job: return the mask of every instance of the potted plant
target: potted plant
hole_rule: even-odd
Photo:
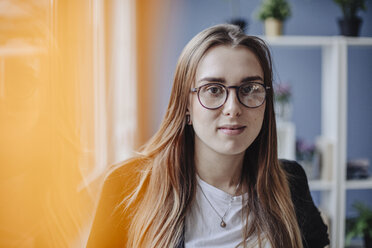
[[[338,23],[340,28],[340,34],[346,36],[359,36],[359,33],[362,22],[361,18],[357,16],[357,12],[360,10],[366,11],[366,7],[365,0],[334,0],[335,3],[339,5],[342,11],[343,15],[343,17],[338,19]]]
[[[372,210],[367,207],[367,206],[360,202],[357,202],[353,204],[353,208],[358,212],[358,217],[354,218],[351,218],[347,219],[346,226],[346,244],[350,244],[351,239],[354,237],[364,237],[364,247],[367,248],[372,248]]]
[[[304,169],[309,180],[319,179],[320,175],[318,160],[319,159],[318,154],[316,150],[316,146],[314,144],[306,142],[306,141],[300,138],[296,138],[296,159],[298,162]]]
[[[258,19],[265,22],[265,34],[268,36],[274,36],[281,35],[282,33],[283,22],[289,17],[291,16],[291,9],[289,3],[285,0],[264,0],[259,8],[257,15]]]
[[[275,111],[277,118],[278,121],[288,122],[290,120],[292,112],[291,97],[292,94],[291,89],[291,85],[287,83],[276,83],[273,85],[274,89]]]

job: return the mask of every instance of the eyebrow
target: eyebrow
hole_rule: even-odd
[[[258,76],[249,76],[251,77],[247,77],[242,80],[241,81],[241,82],[245,82],[258,81],[262,81],[262,82],[264,81],[262,77]]]
[[[226,83],[226,80],[224,78],[212,77],[205,77],[199,80],[198,79],[198,83],[205,81],[209,82],[213,82]],[[248,76],[250,77],[246,77],[241,80],[241,83],[247,82],[258,81],[263,81],[262,77],[258,76]]]

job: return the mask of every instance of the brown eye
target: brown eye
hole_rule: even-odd
[[[254,86],[251,84],[245,84],[247,85],[242,85],[240,88],[240,94],[244,95],[242,96],[249,95],[254,90]]]
[[[207,93],[211,96],[213,96],[217,97],[224,93],[224,88],[222,86],[218,85],[207,85],[203,91]]]

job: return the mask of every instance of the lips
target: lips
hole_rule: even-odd
[[[236,135],[240,134],[245,130],[246,126],[238,125],[223,125],[225,126],[218,127],[218,130],[225,134],[230,135]]]

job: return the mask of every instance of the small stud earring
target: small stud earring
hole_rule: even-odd
[[[191,119],[189,114],[187,114],[186,117],[186,121],[187,125],[192,125]]]

